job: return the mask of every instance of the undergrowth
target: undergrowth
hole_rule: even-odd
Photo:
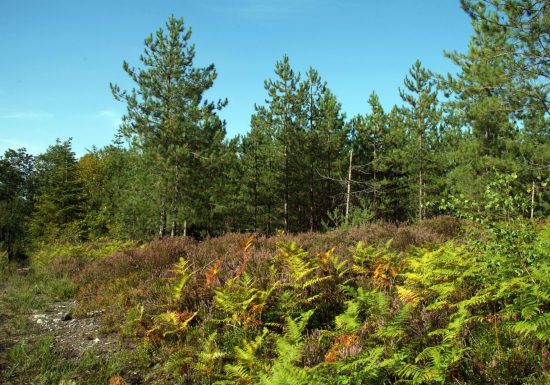
[[[451,218],[441,218],[413,226],[375,225],[320,234],[283,235],[271,238],[233,234],[198,242],[188,239],[165,239],[85,261],[82,272],[72,272],[68,277],[79,301],[81,313],[102,309],[104,332],[116,333],[127,346],[134,346],[112,362],[90,364],[96,374],[76,375],[86,371],[80,366],[57,366],[56,379],[90,384],[108,380],[129,383],[130,366],[146,384],[549,384],[550,324],[550,225],[519,222],[483,226],[458,222]],[[30,363],[33,357],[21,360],[23,347],[15,347],[13,361]],[[57,257],[49,265],[57,266]]]
[[[181,239],[158,241],[142,248],[127,251],[89,265],[80,279],[80,295],[90,305],[109,307],[108,329],[140,340],[153,349],[158,358],[151,370],[151,383],[220,384],[498,384],[544,384],[548,382],[548,362],[550,330],[549,226],[524,223],[494,225],[489,228],[476,225],[461,226],[451,218],[442,218],[414,226],[400,227],[384,224],[320,234],[304,234],[266,238],[233,234],[199,243]]]

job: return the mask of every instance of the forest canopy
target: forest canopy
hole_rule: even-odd
[[[481,221],[547,217],[550,209],[549,170],[550,163],[549,84],[548,64],[550,20],[548,2],[540,0],[462,0],[461,5],[470,18],[473,30],[467,51],[444,53],[460,69],[455,75],[434,73],[418,60],[411,66],[398,91],[403,103],[384,109],[375,90],[370,93],[364,114],[349,117],[321,74],[311,66],[304,74],[295,70],[287,54],[275,63],[274,74],[264,82],[265,100],[257,103],[246,134],[229,139],[219,113],[228,100],[206,100],[204,94],[215,85],[217,74],[214,64],[197,67],[191,31],[182,18],[171,16],[164,27],[146,37],[142,55],[122,64],[134,87],[126,91],[111,83],[112,93],[127,109],[113,143],[76,158],[69,139],[55,143],[39,156],[31,156],[24,148],[6,151],[0,159],[0,240],[10,258],[21,254],[30,240],[84,240],[107,236],[143,240],[170,235],[192,235],[199,238],[233,231],[262,233],[315,231],[372,221],[413,222],[444,214]]]

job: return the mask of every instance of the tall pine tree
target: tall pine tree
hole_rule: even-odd
[[[204,100],[204,93],[212,87],[217,75],[214,64],[203,68],[194,66],[195,48],[190,42],[191,30],[185,27],[183,20],[171,16],[167,22],[165,30],[161,29],[145,39],[145,49],[140,58],[142,66],[136,69],[124,62],[123,68],[137,86],[129,92],[121,91],[117,85],[110,85],[115,98],[126,103],[127,111],[122,124],[122,133],[132,141],[132,145],[138,148],[153,168],[151,184],[155,191],[155,200],[158,207],[158,236],[163,237],[170,221],[172,237],[178,232],[178,222],[182,225],[184,234],[188,224],[193,221],[197,222],[209,207],[202,192],[208,189],[210,181],[207,171],[211,167],[212,156],[225,138],[225,127],[216,112],[225,106],[226,101],[211,102]]]

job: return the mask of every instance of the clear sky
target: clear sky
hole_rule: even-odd
[[[341,102],[348,116],[366,112],[368,95],[375,89],[386,109],[399,102],[398,89],[409,67],[419,58],[427,68],[444,73],[455,70],[449,60],[443,57],[443,50],[465,50],[471,33],[468,17],[460,8],[459,0],[141,0],[0,0],[0,153],[9,148],[25,147],[33,154],[41,153],[58,138],[72,137],[74,149],[79,156],[93,145],[101,147],[111,142],[125,106],[112,98],[109,81],[130,89],[132,85],[122,69],[122,60],[137,64],[147,35],[162,26],[170,15],[183,16],[187,26],[191,26],[197,51],[196,65],[215,63],[219,76],[207,98],[229,98],[229,104],[221,115],[227,122],[228,136],[247,132],[255,104],[265,101],[264,80],[272,76],[275,62],[287,53],[294,69],[304,72],[310,65],[317,69]]]

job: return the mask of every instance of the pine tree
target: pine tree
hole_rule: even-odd
[[[296,225],[290,222],[291,213],[300,216],[296,202],[295,191],[300,187],[296,185],[296,174],[299,170],[299,153],[300,143],[299,139],[302,135],[300,123],[301,103],[302,96],[299,88],[300,75],[295,73],[291,67],[288,56],[284,55],[282,60],[276,62],[275,69],[275,79],[266,80],[264,86],[268,94],[265,107],[256,107],[257,112],[253,119],[259,119],[261,125],[268,125],[276,140],[282,154],[282,167],[279,184],[282,188],[283,222],[284,231],[287,232]]]
[[[36,177],[37,191],[35,197],[35,207],[31,221],[31,230],[34,237],[51,241],[60,239],[79,240],[83,236],[81,219],[83,214],[83,194],[81,182],[78,174],[76,157],[72,149],[71,139],[62,142],[58,139],[55,145],[50,146],[44,154],[39,155],[36,159]]]
[[[548,123],[548,67],[547,63],[548,23],[549,8],[547,2],[534,0],[472,1],[464,0],[461,4],[470,17],[474,31],[467,53],[450,52],[445,54],[462,69],[456,76],[449,76],[442,83],[447,92],[454,97],[446,104],[454,112],[455,126],[463,132],[455,152],[455,168],[449,172],[448,190],[453,195],[483,204],[485,191],[490,183],[496,183],[502,174],[519,176],[514,183],[514,193],[531,201],[531,207],[535,206],[536,190],[542,187],[542,176],[539,171],[547,162],[534,155],[546,150],[537,132]]]
[[[194,67],[195,47],[190,43],[191,29],[185,28],[183,20],[171,16],[167,22],[165,30],[161,29],[145,39],[145,49],[140,58],[142,66],[137,69],[124,62],[123,68],[138,87],[129,92],[123,91],[116,85],[111,85],[113,94],[117,100],[125,102],[127,106],[127,113],[123,119],[122,132],[151,162],[155,177],[156,199],[159,215],[158,236],[163,237],[171,220],[171,236],[178,232],[177,222],[182,220],[187,223],[203,214],[208,205],[201,193],[209,183],[209,177],[206,171],[211,163],[211,157],[225,137],[225,126],[215,113],[226,105],[226,101],[211,102],[203,100],[205,92],[212,87],[217,74],[213,64],[203,68]]]
[[[346,132],[344,128],[344,115],[341,110],[341,105],[315,69],[310,68],[301,84],[302,93],[302,135],[300,139],[303,143],[300,172],[298,174],[298,184],[307,187],[303,188],[301,202],[307,202],[307,206],[302,209],[308,213],[307,222],[302,224],[301,229],[312,231],[320,228],[322,222],[326,220],[328,212],[334,209],[336,202],[334,194],[341,193],[341,186],[336,181],[341,177],[343,163],[346,158],[345,150],[346,138]]]
[[[550,71],[548,63],[550,36],[550,4],[545,0],[461,0],[462,7],[472,20],[474,28],[474,35],[471,40],[483,41],[480,45],[486,48],[477,52],[489,63],[501,60],[507,63],[501,77],[504,81],[499,91],[507,94],[507,99],[512,102],[515,98],[529,101],[520,108],[543,111],[547,115],[550,111],[550,102],[548,98]],[[491,38],[500,37],[499,44],[487,44]]]
[[[434,164],[433,153],[438,140],[438,127],[440,119],[440,112],[438,108],[437,91],[435,87],[435,80],[431,71],[424,68],[418,59],[410,69],[404,80],[405,90],[400,89],[400,96],[406,104],[405,110],[408,128],[407,133],[409,148],[408,152],[411,169],[411,177],[416,179],[416,183],[411,183],[415,187],[417,219],[422,221],[426,216],[429,199],[428,193],[432,193],[429,185],[433,183],[433,174],[430,169]]]
[[[316,207],[316,196],[318,188],[319,175],[317,174],[319,170],[318,162],[319,152],[318,150],[321,145],[321,140],[319,126],[322,119],[320,115],[320,102],[326,88],[326,84],[321,79],[318,72],[311,67],[306,74],[306,78],[301,85],[304,98],[303,109],[303,117],[305,129],[304,135],[305,143],[304,154],[305,162],[303,170],[307,170],[307,178],[303,178],[307,184],[307,198],[300,201],[308,201],[308,227],[310,231],[313,231],[317,222],[315,217],[317,212]]]
[[[353,150],[355,162],[354,169],[355,176],[354,181],[356,188],[356,194],[362,198],[366,207],[374,216],[379,217],[383,210],[381,198],[381,161],[384,157],[384,141],[386,140],[387,132],[386,116],[377,95],[374,91],[367,100],[372,113],[365,115],[359,115],[353,118],[351,122],[354,132]]]
[[[26,152],[26,149],[22,148],[17,150],[8,149],[0,159],[0,251],[6,251],[8,260],[23,255],[27,233],[28,219],[32,211],[33,190],[33,184],[32,175],[34,167],[34,157]]]
[[[243,167],[243,183],[245,187],[243,191],[245,205],[252,208],[249,223],[245,228],[270,234],[282,223],[281,218],[283,213],[282,208],[283,187],[281,183],[281,176],[284,172],[282,154],[280,144],[275,135],[275,125],[271,124],[271,118],[269,110],[262,106],[256,106],[256,111],[251,120],[251,130],[243,139],[241,145],[241,160]]]
[[[318,124],[319,138],[319,147],[315,156],[318,163],[319,170],[317,172],[321,178],[320,193],[319,212],[320,220],[317,224],[318,227],[327,220],[328,216],[327,214],[336,210],[343,202],[345,187],[342,183],[348,170],[349,134],[348,128],[345,123],[345,114],[342,110],[342,105],[327,86],[320,100],[319,110],[320,112]]]

